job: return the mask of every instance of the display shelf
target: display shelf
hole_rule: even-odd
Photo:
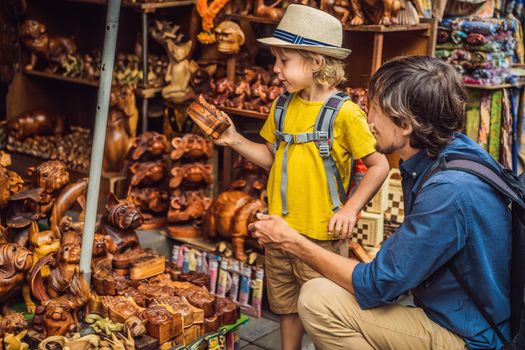
[[[525,82],[520,82],[516,84],[508,84],[488,85],[487,85],[465,84],[466,87],[470,89],[485,90],[497,90],[509,88],[519,88],[525,86]]]
[[[131,2],[123,1],[120,6],[124,7],[131,8],[142,11],[149,12],[155,11],[156,9],[177,7],[182,6],[194,5],[196,0],[179,0],[177,1],[169,1],[144,3],[138,2],[133,3]],[[69,0],[67,1],[86,3],[101,5],[107,5],[107,0]]]
[[[25,74],[39,77],[47,79],[57,80],[66,82],[76,84],[94,87],[98,87],[100,81],[80,78],[75,78],[63,76],[58,74],[45,72],[37,70],[24,70]],[[152,98],[162,90],[162,87],[139,87],[134,90],[137,96],[144,98]]]
[[[392,25],[393,26],[375,25],[345,26],[343,30],[350,32],[362,32],[383,33],[394,32],[417,31],[422,31],[426,30],[431,29],[431,23],[423,22],[414,26]],[[256,23],[273,24],[278,24],[279,21],[268,18],[253,16],[249,15],[229,14],[229,18],[241,21],[244,20],[250,22]]]
[[[266,120],[268,116],[269,115],[255,111],[248,110],[236,108],[226,107],[217,107],[226,113],[230,115],[237,116],[241,116],[251,118]]]

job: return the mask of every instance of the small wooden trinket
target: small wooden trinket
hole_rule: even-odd
[[[144,310],[140,316],[147,321],[146,326],[147,334],[152,337],[156,338],[159,341],[160,345],[182,333],[182,317],[178,314],[173,314],[164,307],[160,305],[153,305]]]
[[[94,290],[100,295],[116,295],[115,280],[113,276],[112,268],[112,264],[110,259],[103,259],[98,262],[93,271],[93,277],[92,282]]]
[[[208,317],[205,318],[204,323],[204,332],[206,333],[215,332],[219,329],[220,325],[221,327],[220,320],[215,314],[214,316]]]
[[[148,278],[165,272],[165,260],[166,260],[164,256],[145,256],[138,258],[134,259],[131,263],[130,274],[130,279],[135,280],[139,280]]]
[[[124,323],[129,317],[134,316],[138,316],[143,309],[139,307],[131,297],[117,296],[105,296],[100,298],[105,309],[105,315],[111,319],[114,322]]]
[[[133,249],[135,250],[128,251],[124,253],[115,255],[113,261],[113,266],[117,269],[130,269],[132,260],[138,259],[138,258],[146,256],[152,256],[153,254],[152,252],[140,249]]]
[[[179,276],[178,280],[180,281],[184,281],[189,282],[196,285],[200,287],[206,287],[209,291],[210,285],[210,276],[204,273],[192,272],[188,272],[190,273],[181,273]]]
[[[202,95],[198,95],[200,96],[188,107],[187,112],[191,119],[209,136],[217,140],[227,128],[231,125],[225,113],[219,110],[214,106],[206,101]]]
[[[234,324],[240,316],[240,309],[238,305],[237,305],[231,300],[227,298],[217,297],[216,302],[216,313],[220,321],[221,325]]]
[[[201,288],[194,286],[194,287],[183,290],[178,293],[178,295],[186,298],[190,304],[199,309],[202,309],[205,317],[209,317],[213,316],[215,312],[214,307],[217,298],[210,293],[205,288]]]
[[[176,296],[167,296],[160,298],[153,302],[152,305],[160,305],[169,306],[174,313],[181,315],[183,328],[186,328],[194,324],[194,316],[193,314],[194,310],[192,306],[188,303],[186,299]]]

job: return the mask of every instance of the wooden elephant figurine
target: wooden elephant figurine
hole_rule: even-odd
[[[164,154],[168,153],[169,149],[169,144],[167,139],[165,135],[152,131],[148,131],[142,133],[133,140],[129,154],[129,158],[132,162],[154,160],[163,158]]]
[[[58,114],[40,109],[37,109],[25,112],[13,118],[10,118],[7,125],[10,142],[15,141],[22,141],[26,138],[31,136],[50,135],[61,135],[64,131],[64,122],[63,117]]]
[[[212,158],[213,154],[213,145],[211,141],[207,140],[202,137],[198,135],[192,134],[187,134],[182,137],[177,137],[173,138],[171,143],[173,149],[170,156],[172,160],[179,160],[182,158],[193,160],[206,159]]]
[[[171,170],[171,178],[169,184],[170,189],[178,189],[182,184],[193,187],[196,187],[204,183],[209,184],[213,183],[213,169],[211,165],[199,163],[192,163],[179,166],[174,166]]]
[[[141,163],[135,163],[131,165],[130,170],[132,174],[131,181],[130,180],[131,186],[152,186],[157,184],[165,178],[167,174],[166,166],[165,162],[161,160],[162,161],[149,161]]]
[[[244,251],[244,242],[249,236],[249,224],[255,221],[257,213],[263,213],[267,208],[266,203],[243,192],[237,191],[225,191],[218,196],[213,202],[205,216],[203,227],[203,232],[206,236],[214,238],[218,236],[232,239],[234,254],[237,259],[241,261],[245,261],[247,257]]]

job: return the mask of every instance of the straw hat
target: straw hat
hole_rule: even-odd
[[[257,39],[261,43],[270,46],[303,50],[309,51],[340,59],[344,59],[350,54],[351,50],[341,47],[343,39],[343,28],[341,23],[338,19],[323,11],[307,6],[295,4],[291,4],[287,8],[285,13],[272,37]]]

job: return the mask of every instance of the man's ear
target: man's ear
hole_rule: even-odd
[[[412,134],[414,130],[412,123],[407,123],[402,126],[403,132],[403,136],[408,136]]]

